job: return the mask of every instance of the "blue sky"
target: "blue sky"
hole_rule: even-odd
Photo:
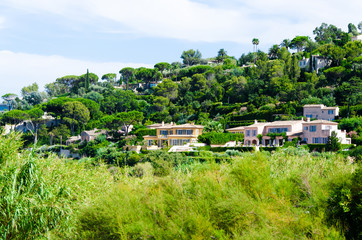
[[[138,67],[142,66],[151,67],[156,63],[163,61],[170,62],[181,61],[180,56],[183,50],[199,49],[204,58],[216,56],[219,49],[224,48],[229,55],[239,58],[241,54],[252,50],[251,38],[258,38],[260,42],[259,48],[265,52],[274,44],[278,44],[285,38],[291,39],[297,35],[307,35],[313,38],[313,29],[323,22],[336,25],[346,31],[348,23],[358,24],[361,20],[362,0],[352,0],[345,2],[339,0],[299,1],[275,0],[168,0],[45,0],[0,0],[0,96],[10,92],[19,94],[22,87],[37,82],[41,89],[47,83],[54,82],[56,78],[71,74],[78,75],[85,73],[87,68],[99,76],[111,72],[117,73],[125,66]]]

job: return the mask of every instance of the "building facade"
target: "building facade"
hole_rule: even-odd
[[[326,107],[325,105],[321,104],[312,104],[308,105],[304,105],[303,108],[303,116],[307,118],[321,120],[326,120],[331,121],[335,119],[335,117],[339,115],[339,108],[337,107]]]
[[[256,122],[252,125],[244,127],[244,145],[249,146],[253,145],[276,146],[281,146],[286,141],[291,141],[296,138],[297,138],[308,144],[318,143],[323,144],[327,143],[328,139],[332,134],[332,132],[336,132],[337,137],[342,144],[351,144],[351,139],[346,137],[346,131],[338,129],[338,123],[325,120],[317,120],[311,121],[308,117],[307,120],[278,121],[274,122],[260,123]]]
[[[310,121],[306,120],[308,121],[303,123],[303,132],[302,139],[305,143],[310,144],[323,144],[327,143],[328,139],[332,134],[332,132],[336,132],[338,138],[342,144],[351,144],[351,139],[346,137],[346,131],[338,129],[338,123],[324,120],[320,120]]]
[[[318,73],[318,70],[330,65],[331,61],[325,58],[318,55],[314,55],[310,58],[305,58],[304,56],[302,60],[299,60],[299,67],[303,69],[307,69],[307,70],[312,72],[315,71]]]
[[[167,124],[163,122],[160,124],[153,124],[148,126],[148,128],[157,130],[156,136],[147,135],[143,137],[147,146],[156,146],[160,148],[167,146],[181,146],[187,143],[197,142],[197,137],[202,134],[204,126],[200,125],[188,124],[177,125],[173,123]]]
[[[302,134],[302,126],[303,120],[296,120],[292,121],[280,121],[261,123],[256,122],[252,125],[244,127],[245,128],[244,137],[244,145],[250,146],[251,145],[272,145],[277,146],[282,145],[284,140],[286,139],[291,141],[292,139],[297,138]],[[279,135],[274,137],[271,135]]]

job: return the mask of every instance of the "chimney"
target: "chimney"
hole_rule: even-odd
[[[191,122],[191,125],[194,125],[194,122]]]
[[[162,121],[162,126],[164,126],[164,121]]]
[[[310,118],[308,116],[307,118],[307,122],[310,122]]]
[[[258,122],[255,118],[254,123],[255,124],[259,123]]]

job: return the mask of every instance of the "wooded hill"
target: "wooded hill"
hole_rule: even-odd
[[[45,86],[46,92],[38,92],[38,87],[36,83],[22,89],[23,99],[13,96],[12,105],[14,110],[1,115],[2,122],[16,124],[25,119],[32,119],[35,123],[44,110],[60,120],[62,125],[41,130],[38,137],[43,144],[49,141],[46,133],[52,132],[58,136],[62,135],[63,139],[87,129],[114,129],[119,127],[119,113],[134,111],[142,113],[139,123],[143,125],[163,121],[181,123],[192,122],[205,125],[212,121],[220,121],[224,128],[248,124],[254,119],[270,121],[277,120],[296,119],[302,115],[302,105],[321,103],[330,106],[338,105],[341,109],[341,118],[352,117],[347,127],[355,143],[361,144],[361,137],[362,91],[362,41],[350,41],[353,37],[358,36],[357,28],[351,23],[348,27],[348,33],[334,26],[323,24],[313,31],[314,40],[306,36],[297,36],[291,40],[285,39],[282,43],[271,46],[268,52],[257,50],[259,40],[255,39],[251,42],[255,47],[255,51],[243,55],[238,59],[227,55],[227,51],[221,48],[215,58],[203,59],[201,53],[197,50],[184,51],[181,56],[183,63],[175,62],[170,64],[165,62],[155,64],[154,69],[142,68],[135,69],[127,67],[120,70],[120,78],[114,73],[104,74],[101,79],[96,75],[88,72],[81,76],[64,76]],[[319,69],[317,61],[322,58],[326,66]],[[305,60],[310,60],[306,66],[300,67]],[[291,54],[290,49],[298,50]],[[3,96],[8,99],[11,94]],[[77,109],[76,113],[71,109]]]

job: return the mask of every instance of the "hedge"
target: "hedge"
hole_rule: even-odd
[[[241,152],[254,152],[255,150],[255,148],[253,147],[214,147],[210,149],[210,151],[215,152],[225,152],[227,150],[237,150]]]
[[[275,151],[279,148],[281,147],[260,147],[259,150],[262,151],[266,151],[270,152]]]
[[[212,144],[224,144],[230,141],[238,141],[242,142],[243,140],[244,135],[240,133],[224,133],[208,132],[210,133],[205,133],[201,135],[198,136],[198,141],[202,142],[209,145]]]

